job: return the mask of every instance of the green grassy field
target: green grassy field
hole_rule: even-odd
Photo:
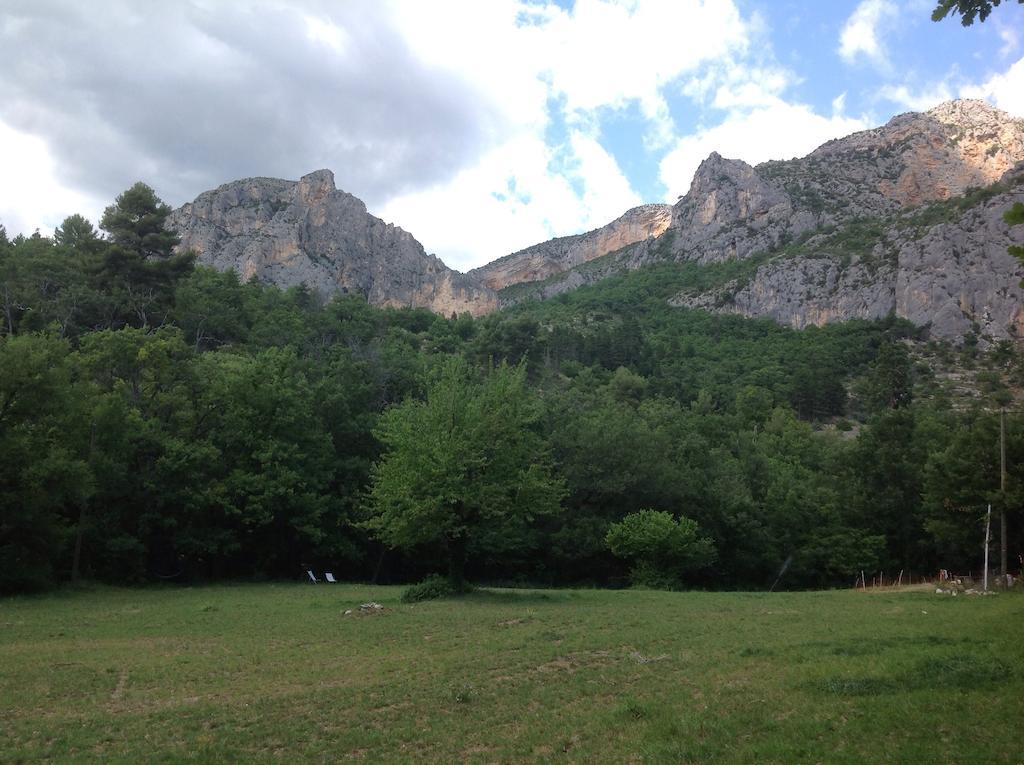
[[[305,762],[858,763],[1018,763],[1024,760],[1024,597],[950,598],[925,592],[671,593],[624,591],[483,591],[462,600],[403,605],[398,588],[269,584],[157,590],[97,590],[0,601],[0,762]],[[385,605],[383,614],[343,616],[343,611],[370,599]]]

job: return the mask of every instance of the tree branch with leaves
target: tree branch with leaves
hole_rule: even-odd
[[[961,24],[966,27],[972,25],[976,19],[980,22],[984,22],[991,13],[993,9],[1001,4],[1002,0],[940,0],[932,13],[931,19],[936,22],[941,21],[951,14],[960,16]],[[1019,4],[1024,4],[1024,0],[1018,0]]]

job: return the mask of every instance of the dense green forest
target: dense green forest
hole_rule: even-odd
[[[797,332],[766,322],[674,308],[665,299],[706,277],[695,264],[665,264],[479,319],[371,307],[359,296],[325,300],[301,288],[284,291],[197,266],[192,256],[172,254],[178,239],[162,227],[169,209],[140,183],[107,208],[98,231],[81,216],[71,216],[50,236],[0,237],[0,593],[34,590],[79,577],[119,583],[297,577],[307,565],[353,579],[401,583],[444,569],[477,581],[569,584],[768,588],[788,561],[781,587],[849,586],[860,570],[923,573],[980,566],[984,503],[1008,509],[1011,558],[1022,548],[1020,478],[1024,470],[1024,418],[1007,415],[1008,490],[1000,492],[998,407],[1020,381],[1024,364],[1011,346],[948,348],[924,341],[917,328],[896,320],[848,323]],[[939,362],[974,373],[981,386],[977,397],[953,397],[936,377]]]

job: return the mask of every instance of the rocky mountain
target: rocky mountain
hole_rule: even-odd
[[[442,314],[467,311],[478,316],[525,299],[543,299],[607,277],[657,263],[687,263],[710,270],[698,290],[683,290],[672,304],[771,319],[796,327],[894,314],[929,328],[934,337],[958,341],[973,333],[983,342],[1024,337],[1024,295],[1018,285],[1024,271],[1005,249],[1024,240],[1024,231],[1007,227],[1001,215],[1013,202],[1024,200],[1024,122],[977,100],[946,102],[927,112],[898,115],[883,126],[828,142],[805,157],[753,166],[712,153],[698,168],[689,191],[674,205],[643,205],[596,230],[534,245],[462,275],[448,268],[406,232],[369,215],[362,201],[335,188],[332,173],[322,169],[295,182],[258,177],[226,184],[175,211],[168,223],[182,234],[182,247],[197,250],[202,263],[286,287],[304,284],[326,296],[357,292],[376,305],[425,307]]]
[[[359,293],[374,305],[424,307],[444,315],[466,312],[479,316],[497,308],[496,294],[476,281],[447,267],[436,257],[428,254],[412,235],[369,214],[362,201],[336,188],[332,172],[319,170],[294,181],[265,178],[240,179],[203,194],[173,212],[167,223],[181,234],[180,248],[197,251],[200,263],[222,270],[235,269],[243,279],[254,278],[286,288],[303,284],[327,297],[342,293]]]
[[[984,340],[1024,337],[1024,295],[1018,285],[1024,270],[1005,250],[1010,243],[1021,243],[1024,233],[1002,223],[1002,213],[1015,201],[1024,201],[1024,122],[979,101],[947,102],[927,112],[899,115],[881,127],[828,142],[804,158],[752,166],[714,153],[699,166],[690,189],[672,208],[670,223],[658,238],[644,240],[532,284],[521,284],[501,293],[504,305],[531,297],[542,299],[594,281],[658,262],[689,262],[709,266],[733,263],[735,275],[709,291],[679,294],[673,304],[773,319],[797,327],[858,318],[880,318],[891,313],[929,327],[934,337],[958,341],[973,331]],[[533,268],[543,274],[544,263]]]
[[[672,208],[665,204],[648,204],[631,209],[614,221],[598,229],[582,234],[553,239],[506,256],[467,273],[491,289],[499,290],[514,284],[537,281],[568,270],[631,244],[661,235],[672,221]]]
[[[892,313],[921,326],[928,326],[933,337],[957,342],[972,332],[985,341],[1024,338],[1024,293],[1018,284],[1024,274],[1020,262],[1007,253],[1008,245],[1024,243],[1024,232],[1010,230],[1001,217],[1014,201],[1024,200],[1024,162],[1018,169],[1009,171],[1002,182],[971,198],[960,198],[958,205],[937,205],[879,224],[853,225],[818,234],[765,263],[744,278],[731,280],[712,292],[680,294],[670,302],[676,305],[768,318],[798,328],[854,318],[879,319]],[[946,222],[928,222],[943,215],[951,218]]]

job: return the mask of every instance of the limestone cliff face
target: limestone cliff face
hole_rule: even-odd
[[[698,168],[689,192],[673,206],[670,224],[658,239],[640,241],[604,260],[547,279],[526,296],[543,299],[619,273],[663,261],[693,261],[704,264],[758,258],[748,277],[705,294],[681,294],[672,301],[678,305],[770,318],[797,327],[858,318],[878,319],[892,313],[929,328],[934,336],[955,341],[976,330],[983,339],[1024,338],[1020,264],[1006,254],[1006,246],[1024,237],[1020,229],[1010,230],[1001,220],[1002,212],[1024,196],[1024,122],[979,101],[949,101],[925,113],[898,115],[884,126],[828,142],[804,158],[753,166],[712,153]],[[981,202],[963,197],[972,190],[1001,181]],[[964,198],[937,217],[925,214],[935,203]],[[524,299],[521,293],[502,301]]]
[[[305,285],[327,297],[342,293],[359,293],[374,305],[423,307],[444,314],[467,312],[478,316],[497,308],[496,295],[473,280],[446,267],[439,259],[426,253],[414,236],[369,214],[361,200],[336,188],[332,172],[324,169],[307,175],[297,182],[265,178],[239,180],[207,192],[172,213],[167,224],[181,235],[180,249],[190,249],[199,253],[199,262],[221,270],[235,269],[243,279],[253,278],[283,287]]]
[[[964,100],[945,103],[925,113],[900,114],[881,127],[828,142],[804,158],[778,162],[767,162],[756,167],[712,153],[697,169],[689,192],[675,204],[669,229],[673,239],[669,257],[706,263],[746,257],[767,251],[820,227],[841,225],[858,218],[892,216],[926,203],[962,195],[969,189],[993,184],[1024,157],[1024,120],[1015,119],[981,101]]]
[[[1018,186],[1018,191],[998,197],[981,207],[972,210],[959,221],[933,227],[920,239],[908,242],[900,248],[895,286],[895,314],[917,324],[930,326],[933,336],[955,340],[974,330],[984,339],[1024,339],[1024,292],[1019,286],[1024,270],[1021,263],[1007,252],[1008,245],[1024,245],[1024,230],[1009,227],[1002,220],[1003,214],[1013,202],[1024,202],[1024,186]]]
[[[770,318],[779,323],[799,328],[855,318],[870,320],[883,319],[895,309],[895,271],[891,268],[875,269],[859,264],[844,266],[838,259],[823,257],[811,259],[792,259],[762,267],[748,284],[741,286],[734,281],[713,292],[695,295],[683,293],[668,301],[673,305],[741,315],[753,318]]]
[[[467,273],[491,289],[498,290],[514,284],[542,280],[637,242],[658,236],[668,227],[672,217],[672,207],[662,204],[650,204],[631,209],[614,221],[600,228],[583,234],[558,238],[536,245],[506,256]]]
[[[796,209],[792,200],[781,185],[763,177],[745,161],[724,159],[714,151],[697,169],[690,190],[673,208],[670,230],[673,234],[671,255],[677,259],[694,260],[703,263],[746,257],[775,246],[785,237],[792,237],[816,226],[816,217],[812,214]]]
[[[836,236],[811,239],[802,249],[801,256],[778,258],[758,268],[746,283],[731,282],[710,294],[680,294],[670,301],[676,305],[771,319],[797,328],[853,319],[879,319],[891,314],[928,328],[932,337],[957,342],[970,333],[976,333],[983,342],[1024,339],[1024,292],[1018,284],[1024,275],[1024,266],[1006,251],[1011,244],[1024,244],[1024,229],[1005,225],[1001,216],[1015,201],[1024,201],[1024,166],[1006,175],[1007,191],[965,211],[958,219],[921,228],[908,227],[905,219],[896,219],[877,237],[875,247],[850,261],[835,252]]]
[[[905,208],[960,195],[970,188],[985,186],[995,182],[1024,157],[1024,121],[1016,119],[980,100],[959,100],[944,103],[922,114],[908,113],[893,118],[885,126],[826,143],[802,161],[809,167],[826,162],[831,180],[823,186],[834,199],[858,206],[857,215],[868,211],[883,212],[895,206]]]

